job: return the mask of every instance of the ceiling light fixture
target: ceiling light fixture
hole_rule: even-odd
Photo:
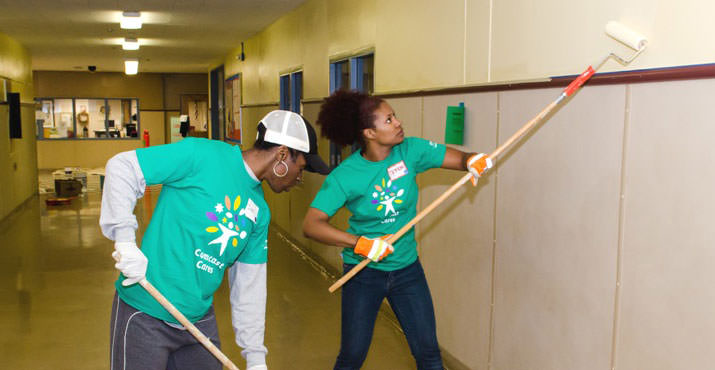
[[[122,18],[120,22],[120,27],[123,29],[141,29],[142,25],[142,21],[140,16],[140,12],[136,11],[124,11],[122,14]]]
[[[124,61],[125,65],[125,74],[128,75],[136,75],[138,72],[138,63],[139,63],[138,59],[127,59]]]
[[[140,45],[137,38],[125,38],[122,44],[123,51],[124,50],[138,50],[140,47]]]

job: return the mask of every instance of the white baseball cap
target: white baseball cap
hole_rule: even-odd
[[[280,110],[274,110],[267,114],[258,124],[257,139],[261,139],[264,141],[285,146],[299,151],[303,153],[306,160],[305,170],[322,174],[328,174],[331,170],[320,157],[317,151],[317,136],[313,128],[305,118],[298,114],[290,111]]]

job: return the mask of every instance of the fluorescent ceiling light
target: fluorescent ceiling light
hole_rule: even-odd
[[[138,50],[140,46],[138,40],[135,38],[125,38],[122,44],[123,51],[124,50]]]
[[[139,29],[142,27],[142,23],[140,15],[140,12],[130,11],[126,11],[122,13],[122,18],[120,22],[120,27],[123,29]]]
[[[125,65],[125,74],[130,75],[136,75],[138,72],[138,63],[139,63],[137,59],[128,59],[124,61]]]

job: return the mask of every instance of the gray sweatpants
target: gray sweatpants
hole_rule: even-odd
[[[115,294],[111,317],[110,340],[110,370],[222,370],[221,363],[200,343],[186,329],[171,326],[161,320],[137,310],[123,301]],[[220,349],[219,337],[213,306],[207,314],[194,325]]]

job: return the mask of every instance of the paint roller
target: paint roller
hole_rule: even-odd
[[[494,160],[503,152],[509,148],[518,140],[525,135],[548,115],[566,98],[572,95],[587,81],[592,77],[595,73],[611,56],[624,66],[628,64],[644,51],[648,43],[646,38],[615,21],[609,21],[605,28],[606,34],[636,51],[628,58],[624,58],[612,52],[594,66],[590,66],[564,89],[558,98],[551,103],[490,154],[489,157]],[[465,183],[471,179],[472,173],[468,172],[461,179],[431,203],[416,216],[388,239],[389,243],[393,244],[405,233]],[[361,270],[369,263],[371,259],[364,259],[328,288],[330,292],[334,292]]]
[[[647,39],[641,35],[635,32],[615,21],[611,21],[606,24],[605,30],[606,34],[618,41],[637,51],[630,58],[624,59],[613,53],[608,56],[612,56],[622,64],[627,65],[645,49],[647,45]]]

